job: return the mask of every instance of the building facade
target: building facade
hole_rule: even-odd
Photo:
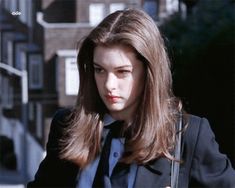
[[[96,25],[107,15],[117,10],[128,8],[134,8],[143,9],[147,12],[156,20],[156,24],[160,24],[163,20],[168,18],[180,9],[181,5],[178,0],[89,0],[85,1],[81,0],[0,0],[0,61],[2,65],[6,65],[22,72],[27,71],[28,101],[24,107],[26,114],[22,110],[22,78],[3,69],[0,69],[0,135],[6,135],[14,141],[15,145],[15,151],[17,162],[17,170],[24,173],[31,180],[40,162],[45,154],[45,143],[46,145],[51,120],[56,110],[60,108],[69,108],[75,106],[79,85],[79,76],[76,63],[77,50],[77,43]]]

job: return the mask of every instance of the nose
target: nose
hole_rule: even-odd
[[[107,75],[105,83],[105,88],[109,91],[115,90],[116,88],[117,83],[117,79],[115,75],[111,73],[107,74]]]

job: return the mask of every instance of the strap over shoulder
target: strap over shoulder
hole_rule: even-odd
[[[179,164],[181,153],[181,145],[182,131],[183,117],[182,112],[180,112],[179,117],[179,123],[177,125],[177,143],[175,147],[174,157],[176,160],[172,160],[171,169],[171,188],[178,188],[178,180],[179,174],[180,162]],[[177,159],[179,161],[176,161]]]

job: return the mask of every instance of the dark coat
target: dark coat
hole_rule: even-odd
[[[235,172],[231,165],[231,164],[227,157],[219,152],[218,144],[216,143],[214,135],[206,119],[190,115],[189,118],[189,123],[186,130],[183,134],[182,141],[182,158],[183,162],[180,166],[179,183],[179,188],[190,187],[217,187],[219,188],[224,187],[228,188],[231,187],[235,187]],[[63,129],[66,125],[63,118],[71,112],[67,110],[61,110],[57,112],[52,121],[47,148],[47,154],[45,158],[41,163],[33,181],[28,184],[28,187],[75,187],[77,183],[77,176],[79,172],[79,167],[68,161],[59,159],[58,156],[59,149],[58,144],[58,140],[61,138]],[[134,188],[140,188],[163,187],[170,186],[170,182],[171,162],[165,158],[161,158],[150,163],[150,164],[142,166],[138,166],[136,180],[134,184]]]

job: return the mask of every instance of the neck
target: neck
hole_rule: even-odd
[[[136,110],[133,110],[137,108],[133,108],[128,110],[122,111],[111,111],[109,112],[113,119],[114,118],[116,120],[124,121],[127,125],[132,123],[133,120],[135,116],[136,112]]]

